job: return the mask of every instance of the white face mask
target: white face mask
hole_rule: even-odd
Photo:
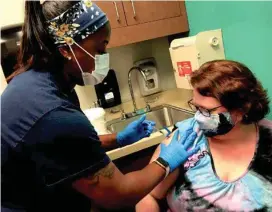
[[[95,60],[95,70],[91,73],[87,72],[83,72],[83,71],[72,49],[70,45],[69,46],[70,49],[78,65],[81,72],[84,84],[85,85],[95,85],[101,83],[107,75],[109,71],[109,55],[110,54],[106,53],[102,55],[95,55],[95,57],[88,52],[83,48],[75,42],[73,42],[87,54]]]
[[[82,72],[82,74],[84,85],[95,85],[101,83],[107,75],[109,71],[109,55],[107,52],[106,54],[100,55],[96,55],[95,58],[95,70],[91,73],[86,72]]]

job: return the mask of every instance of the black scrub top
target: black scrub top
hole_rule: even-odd
[[[45,71],[30,70],[17,76],[11,81],[1,97],[1,172],[1,184],[2,198],[1,207],[2,211],[36,211],[90,211],[90,200],[72,188],[72,182],[83,177],[87,177],[109,164],[110,160],[102,148],[97,134],[87,118],[80,109],[77,96],[74,90],[66,92],[58,86],[57,79],[52,73]]]

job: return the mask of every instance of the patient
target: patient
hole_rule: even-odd
[[[193,88],[193,99],[188,102],[190,106],[196,113],[194,118],[176,124],[177,129],[194,127],[197,125],[204,135],[196,145],[200,147],[200,151],[187,160],[183,166],[173,172],[166,178],[149,194],[137,204],[136,211],[141,212],[172,211],[170,212],[192,211],[272,211],[272,123],[263,119],[269,111],[269,101],[266,92],[250,70],[245,66],[237,62],[225,60],[207,62],[192,74],[191,81]],[[158,147],[151,160],[157,159],[160,150]],[[166,200],[166,208],[161,207],[162,200]]]

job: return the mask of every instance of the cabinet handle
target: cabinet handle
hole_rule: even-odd
[[[134,3],[134,1],[132,0],[131,1],[133,12],[134,15],[133,16],[134,19],[136,19],[136,13]]]
[[[118,9],[117,4],[114,0],[113,2],[115,7],[117,19],[118,23],[120,21],[120,17]]]

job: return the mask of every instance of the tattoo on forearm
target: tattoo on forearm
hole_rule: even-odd
[[[114,174],[115,168],[116,167],[112,164],[110,164],[108,165],[97,172],[90,178],[89,179],[89,185],[94,185],[95,183],[95,185],[99,183],[99,180],[100,176],[110,179],[112,179]]]

